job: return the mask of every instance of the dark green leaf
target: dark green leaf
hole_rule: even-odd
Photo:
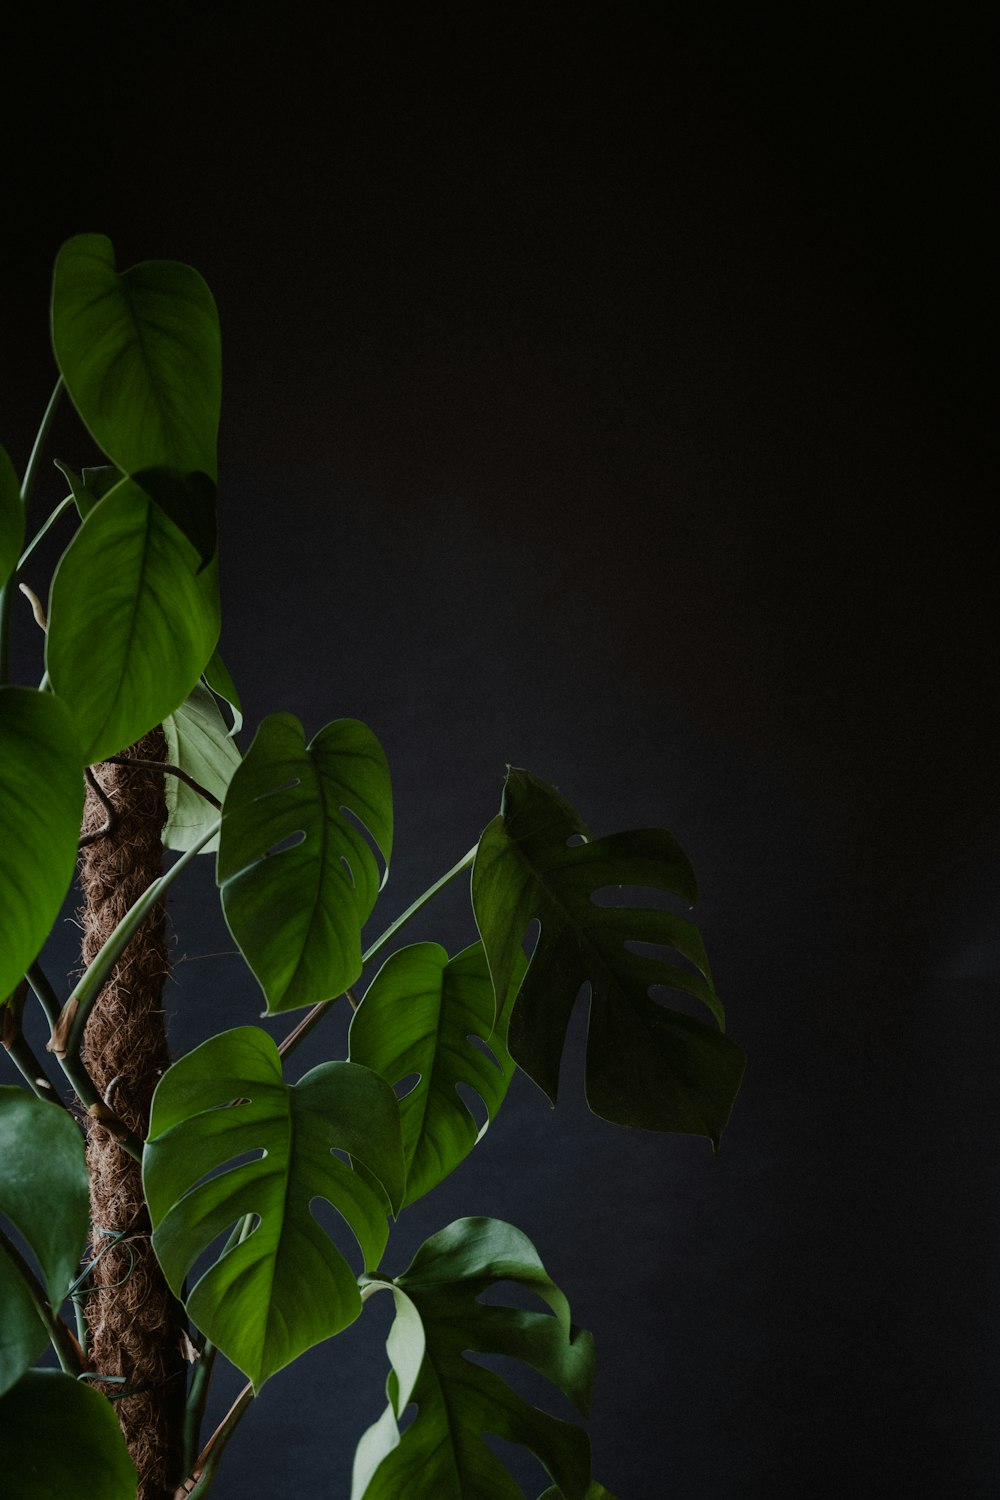
[[[240,752],[228,732],[213,694],[199,682],[183,704],[162,722],[167,745],[167,762],[180,767],[222,803],[233,773],[241,762]],[[168,775],[164,777],[168,817],[163,832],[163,842],[169,848],[180,851],[190,849],[219,817],[218,811],[208,801],[178,778]],[[217,837],[204,846],[203,852],[212,852],[218,848]]]
[[[213,297],[201,277],[190,266],[168,261],[144,262],[119,275],[112,246],[107,237],[87,233],[67,241],[56,259],[52,300],[52,331],[55,357],[77,410],[103,452],[128,475],[152,467],[217,476],[216,444],[221,392],[219,324]]]
[[[233,776],[225,801],[217,873],[228,927],[265,993],[269,1015],[339,996],[361,973],[361,931],[380,889],[378,863],[363,835],[344,815],[344,808],[367,828],[388,865],[392,839],[391,787],[384,753],[369,728],[355,720],[340,720],[325,726],[306,747],[301,723],[289,713],[265,718],[243,762]]]
[[[126,1448],[113,1406],[98,1392],[56,1370],[31,1370],[0,1401],[0,1452],[3,1456],[4,1500],[136,1500],[137,1474]]]
[[[0,829],[0,908],[3,924],[3,941],[0,945],[0,996],[7,997],[37,956],[57,916],[73,876],[83,803],[80,745],[74,722],[65,704],[56,696],[21,687],[0,687]]]
[[[235,684],[217,649],[213,654],[203,673],[203,681],[217,696],[229,704],[233,715],[233,724],[229,734],[234,735],[239,733],[243,723],[241,700]]]
[[[387,1343],[392,1368],[387,1387],[389,1406],[381,1419],[361,1437],[355,1460],[351,1500],[396,1500],[403,1494],[434,1496],[434,1500],[523,1500],[523,1493],[482,1439],[487,1432],[529,1448],[542,1463],[567,1500],[585,1500],[590,1480],[590,1445],[584,1429],[528,1405],[500,1376],[465,1358],[466,1352],[517,1358],[551,1380],[586,1416],[593,1378],[593,1345],[589,1334],[571,1326],[568,1302],[546,1273],[530,1241],[512,1226],[492,1219],[472,1218],[458,1221],[426,1241],[405,1273],[390,1283],[369,1282],[393,1291],[397,1315]],[[511,1282],[541,1298],[553,1312],[527,1311],[480,1302],[479,1298],[498,1282]],[[411,1401],[419,1407],[415,1419],[401,1434],[396,1424]]]
[[[403,949],[391,956],[370,985],[350,1027],[350,1058],[373,1069],[394,1086],[416,1072],[420,1080],[400,1101],[404,1156],[408,1167],[404,1206],[423,1196],[465,1159],[483,1133],[457,1089],[459,1083],[469,1084],[481,1097],[491,1122],[504,1099],[514,1067],[504,1044],[505,1024],[494,1031],[494,995],[482,943],[476,943],[450,960],[441,946],[426,941]],[[492,1049],[491,1058],[471,1042],[477,1036]]]
[[[0,446],[0,588],[9,579],[16,566],[24,545],[24,515],[18,479],[6,451]]]
[[[586,1493],[585,1500],[616,1500],[615,1496],[602,1485],[593,1480]],[[553,1486],[546,1490],[539,1500],[565,1500],[558,1488]]]
[[[183,472],[162,467],[144,469],[130,477],[164,512],[198,552],[200,559],[199,572],[213,560],[217,547],[216,487],[214,481],[202,472]]]
[[[346,1327],[361,1311],[360,1295],[350,1266],[311,1214],[312,1199],[325,1198],[343,1216],[363,1250],[366,1266],[378,1265],[388,1234],[382,1199],[332,1152],[339,1149],[360,1161],[378,1179],[392,1204],[399,1204],[404,1181],[397,1101],[386,1081],[356,1063],[332,1062],[316,1067],[293,1086],[283,1083],[277,1047],[265,1032],[249,1026],[217,1036],[188,1054],[166,1072],[154,1095],[143,1173],[157,1256],[177,1296],[195,1262],[217,1237],[251,1214],[260,1220],[248,1238],[217,1258],[192,1289],[186,1305],[193,1321],[258,1387],[302,1352]],[[249,1151],[262,1156],[201,1181]]]
[[[68,465],[55,459],[55,466],[67,480],[80,517],[84,519],[103,497],[120,482],[123,476],[120,470],[114,465],[86,467],[78,474]]]
[[[214,568],[198,573],[199,555],[161,508],[128,478],[106,495],[88,516],[61,559],[52,584],[45,660],[53,686],[65,697],[77,721],[87,763],[93,763],[130,745],[178,707],[196,685],[220,633]]]
[[[0,1213],[15,1227],[37,1262],[49,1303],[58,1311],[76,1274],[88,1233],[89,1191],[83,1139],[70,1114],[11,1085],[0,1087]],[[45,1348],[49,1340],[32,1295],[18,1267],[0,1246],[0,1396],[11,1388]]]
[[[472,873],[473,906],[498,996],[506,995],[528,925],[537,919],[541,931],[511,1019],[508,1044],[515,1060],[555,1102],[561,1056],[571,1009],[584,982],[591,990],[586,1072],[587,1099],[595,1114],[621,1125],[707,1135],[716,1147],[731,1110],[744,1068],[743,1053],[721,1031],[652,1000],[649,991],[662,984],[695,997],[723,1023],[701,937],[691,921],[661,909],[596,905],[597,893],[620,886],[653,888],[693,902],[697,891],[691,867],[671,834],[658,829],[620,833],[590,843],[580,816],[550,787],[524,770],[510,769],[500,815],[485,829]],[[673,949],[690,968],[632,950],[630,944]]]

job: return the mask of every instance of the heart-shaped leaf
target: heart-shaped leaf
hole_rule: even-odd
[[[221,394],[221,364],[218,316],[211,293],[200,275],[188,265],[167,261],[143,262],[119,274],[111,241],[99,234],[76,235],[63,246],[56,260],[52,296],[52,335],[56,360],[78,412],[102,451],[127,475],[153,466],[217,476],[216,443]]]
[[[367,1267],[378,1265],[388,1234],[382,1198],[333,1152],[347,1152],[377,1178],[393,1206],[401,1200],[404,1177],[397,1102],[390,1086],[370,1070],[349,1062],[330,1062],[311,1070],[295,1085],[284,1084],[277,1047],[264,1031],[247,1026],[210,1039],[169,1068],[156,1088],[143,1164],[144,1187],[154,1228],[153,1244],[168,1281],[178,1297],[194,1264],[218,1236],[251,1215],[259,1221],[248,1236],[214,1260],[194,1286],[186,1303],[191,1320],[260,1388],[264,1381],[308,1348],[346,1327],[361,1311],[360,1295],[351,1267],[311,1214],[312,1199],[324,1198],[343,1216],[361,1247]],[[208,1177],[249,1151],[261,1153],[258,1158]]]
[[[587,1100],[595,1114],[621,1125],[707,1135],[717,1148],[743,1074],[744,1054],[721,1031],[652,1000],[651,987],[662,984],[698,998],[723,1023],[701,937],[690,920],[661,909],[596,905],[596,893],[615,887],[644,887],[670,893],[691,904],[697,895],[693,871],[673,837],[664,830],[638,830],[591,841],[579,816],[553,789],[523,769],[509,769],[500,815],[489,824],[480,842],[472,877],[473,905],[498,997],[506,995],[528,925],[536,919],[541,927],[528,972],[512,1013],[508,1041],[514,1059],[555,1103],[562,1050],[571,1010],[584,982],[591,988],[586,1071]],[[690,969],[634,949],[630,944],[672,949],[689,963]]]
[[[240,753],[227,729],[212,692],[200,682],[181,706],[162,721],[167,747],[167,762],[183,770],[221,803],[224,799],[232,776],[241,762]],[[164,778],[168,818],[163,831],[163,842],[169,848],[180,851],[190,849],[218,819],[218,812],[206,799],[177,777],[168,775]],[[219,847],[217,837],[203,847],[202,852],[213,852]]]
[[[66,479],[81,519],[85,519],[90,512],[123,478],[122,472],[114,465],[84,467],[78,475],[68,464],[55,459],[55,466]]]
[[[4,1500],[124,1500],[136,1500],[137,1478],[112,1405],[103,1395],[57,1370],[31,1370],[0,1401],[0,1451],[3,1455]]]
[[[73,876],[83,805],[83,783],[79,740],[73,718],[61,698],[29,688],[6,686],[0,688],[0,829],[0,911],[3,915],[3,940],[0,944],[0,997],[8,996],[39,952],[57,916]]]
[[[518,1358],[553,1382],[585,1416],[588,1410],[593,1376],[593,1344],[589,1334],[571,1326],[568,1302],[546,1273],[529,1239],[512,1226],[489,1218],[460,1219],[424,1243],[406,1272],[391,1282],[365,1278],[369,1287],[392,1290],[397,1314],[387,1344],[392,1368],[387,1385],[389,1408],[363,1436],[356,1452],[351,1500],[396,1500],[403,1494],[432,1495],[438,1500],[463,1500],[488,1495],[493,1500],[523,1500],[523,1492],[482,1439],[486,1431],[530,1449],[543,1464],[566,1500],[586,1500],[590,1477],[590,1444],[584,1429],[530,1406],[498,1375],[465,1357],[467,1351]],[[477,1299],[500,1281],[512,1282],[546,1302],[553,1313],[486,1304]],[[417,1416],[401,1434],[397,1423],[409,1403],[417,1404]]]
[[[73,1118],[66,1112],[11,1085],[0,1087],[0,1213],[16,1228],[39,1266],[49,1304],[58,1311],[76,1274],[88,1233],[89,1191],[83,1139]],[[0,1396],[11,1388],[47,1346],[48,1338],[32,1292],[17,1263],[0,1245]]]
[[[229,928],[265,993],[269,1015],[340,996],[361,974],[361,931],[380,889],[378,865],[372,850],[344,809],[367,828],[388,866],[392,839],[391,787],[385,755],[370,729],[356,720],[338,720],[323,728],[307,746],[300,721],[288,713],[265,718],[244,760],[234,774],[226,796],[217,867],[223,909]]]
[[[350,1024],[350,1058],[373,1069],[394,1086],[416,1072],[420,1080],[400,1100],[404,1156],[408,1167],[404,1206],[426,1194],[468,1155],[484,1132],[456,1088],[459,1083],[471,1086],[482,1099],[491,1123],[502,1103],[515,1068],[504,1041],[506,1018],[495,1029],[493,989],[482,943],[476,943],[449,960],[447,952],[436,943],[423,942],[393,953],[373,980]],[[474,1036],[490,1047],[492,1056],[486,1054],[471,1041]]]
[[[16,566],[22,550],[24,538],[24,515],[18,479],[6,451],[0,446],[0,588],[8,580]]]
[[[87,763],[94,763],[134,742],[178,708],[195,686],[215,646],[220,631],[214,568],[199,572],[200,555],[163,510],[133,481],[125,478],[94,507],[62,557],[52,583],[45,662],[54,688],[64,696],[76,719]]]

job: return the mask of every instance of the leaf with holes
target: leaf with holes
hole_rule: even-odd
[[[232,934],[265,993],[268,1015],[340,996],[361,974],[361,932],[380,890],[378,863],[368,843],[344,810],[366,827],[388,866],[392,841],[391,789],[385,756],[372,731],[356,720],[338,720],[323,728],[307,746],[300,722],[290,714],[275,714],[264,720],[244,760],[234,774],[225,799],[217,871],[224,914]]]
[[[136,1500],[137,1472],[128,1454],[113,1406],[102,1394],[56,1370],[31,1370],[0,1401],[0,1451],[3,1455],[4,1500],[96,1500]]]
[[[216,443],[221,397],[221,362],[218,317],[212,294],[199,274],[187,265],[169,261],[145,261],[119,274],[112,244],[104,235],[80,234],[61,248],[55,264],[52,297],[52,341],[57,363],[76,408],[100,448],[126,474],[160,466],[187,474],[197,470],[216,479]]]
[[[213,651],[220,631],[214,568],[200,572],[200,555],[163,510],[133,481],[125,478],[94,507],[62,557],[52,583],[45,662],[54,688],[65,697],[76,719],[87,764],[95,762],[128,746],[178,708],[195,686]]]
[[[241,755],[227,729],[212,692],[200,682],[181,706],[163,721],[168,763],[178,766],[221,803],[225,797],[231,777],[241,762]],[[168,817],[163,832],[163,842],[170,849],[181,851],[191,848],[218,819],[218,812],[203,796],[177,777],[166,775],[164,779]],[[203,847],[203,852],[214,852],[218,847],[218,836]]]
[[[87,1239],[89,1216],[89,1188],[83,1140],[71,1114],[10,1085],[0,1087],[0,1214],[12,1224],[36,1260],[50,1306],[57,1311],[65,1299]],[[0,1396],[13,1386],[45,1348],[49,1340],[12,1241],[10,1254],[0,1239]]]
[[[583,1428],[530,1406],[500,1376],[465,1357],[467,1352],[516,1358],[548,1378],[586,1417],[593,1379],[592,1336],[571,1325],[568,1302],[547,1274],[530,1240],[511,1225],[487,1218],[459,1220],[424,1243],[406,1272],[391,1282],[366,1277],[367,1288],[392,1291],[397,1314],[387,1342],[392,1368],[387,1385],[389,1405],[382,1418],[361,1437],[355,1460],[351,1500],[396,1500],[403,1494],[433,1495],[436,1500],[458,1500],[489,1495],[492,1500],[523,1500],[523,1492],[482,1439],[487,1432],[530,1449],[568,1500],[585,1500],[590,1482],[590,1443]],[[479,1301],[498,1282],[510,1282],[544,1300],[552,1312],[528,1311]],[[398,1422],[411,1401],[419,1408],[413,1422],[400,1433]]]
[[[18,480],[8,455],[0,446],[0,588],[8,580],[16,567],[24,543],[24,517]]]
[[[378,1265],[388,1234],[382,1198],[333,1152],[347,1152],[377,1178],[392,1206],[399,1206],[404,1184],[398,1105],[392,1090],[380,1076],[352,1062],[321,1064],[292,1086],[283,1082],[277,1046],[265,1032],[248,1026],[212,1038],[170,1067],[156,1088],[143,1164],[143,1180],[154,1229],[153,1244],[170,1286],[180,1298],[193,1265],[217,1237],[252,1215],[259,1221],[247,1237],[218,1256],[193,1287],[185,1305],[192,1320],[253,1382],[255,1389],[308,1348],[340,1331],[357,1317],[362,1305],[354,1272],[310,1211],[313,1198],[326,1199],[343,1217],[361,1247],[366,1268]],[[213,1174],[249,1152],[260,1152],[258,1158]]]
[[[722,1017],[700,933],[690,920],[659,908],[599,906],[594,897],[608,888],[628,886],[664,891],[692,904],[697,894],[692,869],[673,837],[664,830],[637,830],[590,841],[581,817],[549,786],[523,769],[509,769],[500,815],[489,824],[480,841],[472,877],[473,906],[498,998],[506,996],[528,924],[537,920],[541,927],[525,980],[513,1009],[508,1041],[514,1059],[555,1103],[561,1057],[571,1010],[584,982],[591,990],[586,1069],[587,1102],[596,1114],[614,1123],[648,1129],[707,1135],[717,1148],[743,1074],[742,1051],[719,1030],[651,999],[651,987],[664,985],[694,997],[710,1009],[721,1029]],[[674,950],[690,968],[633,949],[640,945]]]
[[[0,910],[3,914],[3,940],[0,944],[0,1001],[9,995],[38,954],[58,914],[74,873],[84,791],[79,742],[71,714],[61,698],[26,687],[0,686],[0,828]]]
[[[495,1028],[493,989],[482,943],[476,943],[451,959],[437,943],[424,942],[393,953],[371,983],[350,1025],[350,1057],[382,1075],[393,1087],[415,1072],[420,1080],[400,1100],[404,1155],[408,1166],[404,1206],[426,1194],[467,1157],[488,1126],[480,1126],[458,1091],[458,1084],[468,1085],[481,1097],[491,1123],[505,1097],[515,1066],[505,1046],[506,1016]],[[478,1038],[491,1049],[488,1056],[471,1039]]]

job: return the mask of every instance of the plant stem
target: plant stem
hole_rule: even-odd
[[[105,763],[121,766],[126,768],[133,767],[157,770],[174,776],[182,781],[216,809],[221,812],[222,804],[216,797],[199,783],[188,773],[179,767],[168,763],[134,757],[116,756],[108,756]]]
[[[39,427],[20,489],[22,511],[26,512],[27,505],[34,488],[42,452],[64,384],[60,374]],[[8,683],[9,678],[9,639],[11,608],[13,593],[16,588],[20,563],[0,588],[0,685]]]
[[[48,1100],[63,1108],[68,1109],[66,1103],[48,1079],[41,1065],[22,1033],[18,1035],[5,1046],[8,1053],[17,1068],[38,1098]]]
[[[65,511],[74,505],[74,499],[72,495],[65,498],[51,513],[22,554],[17,564],[17,572],[19,573],[48,532]]]
[[[172,883],[219,831],[221,820],[216,820],[202,837],[167,871],[150,885],[117,925],[66,1001],[53,1028],[48,1048],[61,1059],[75,1057],[79,1052],[89,1014],[116,962],[149,913]]]
[[[362,956],[362,964],[366,965],[383,951],[402,928],[441,890],[473,862],[478,848],[478,843],[443,876],[429,888],[398,918],[390,926]],[[279,1056],[283,1058],[289,1055],[337,1002],[340,997],[316,1004],[278,1046]],[[348,988],[345,993],[353,1009],[357,1010],[358,1002],[352,989]]]
[[[75,1377],[81,1373],[84,1367],[82,1352],[72,1333],[53,1309],[47,1297],[45,1289],[39,1281],[18,1248],[0,1227],[0,1247],[15,1266],[25,1283],[45,1326],[64,1372]]]
[[[188,1477],[176,1492],[175,1500],[182,1500],[184,1496],[199,1500],[206,1493],[217,1472],[225,1446],[253,1398],[254,1394],[252,1383],[248,1383],[240,1393],[221,1423],[201,1452]],[[191,1480],[195,1481],[192,1487],[188,1487]]]

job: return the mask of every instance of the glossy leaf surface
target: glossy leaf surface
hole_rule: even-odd
[[[37,1263],[50,1306],[57,1312],[76,1273],[88,1234],[89,1192],[83,1141],[78,1127],[70,1114],[11,1085],[0,1087],[0,1217],[14,1226]],[[46,1347],[49,1338],[22,1273],[0,1244],[0,1396],[12,1387]]]
[[[52,336],[56,359],[77,410],[102,451],[127,475],[153,466],[217,476],[216,442],[221,396],[221,361],[218,319],[213,297],[200,275],[189,266],[169,261],[143,262],[119,274],[111,242],[103,235],[83,234],[70,239],[60,250],[55,266],[52,300]]]
[[[415,1072],[420,1080],[400,1100],[403,1146],[407,1167],[406,1205],[417,1200],[443,1179],[470,1153],[483,1132],[458,1090],[458,1083],[470,1085],[484,1102],[491,1121],[503,1102],[515,1066],[504,1044],[505,1021],[494,1032],[494,992],[481,942],[451,958],[439,944],[424,942],[393,953],[371,983],[350,1025],[350,1057],[380,1073],[393,1087]],[[488,1044],[493,1055],[488,1056],[470,1040],[473,1036]]]
[[[135,1500],[138,1480],[111,1403],[94,1389],[56,1370],[31,1370],[0,1401],[0,1452],[3,1456],[4,1500],[103,1500]]]
[[[156,1089],[143,1165],[144,1185],[154,1228],[153,1244],[168,1281],[178,1297],[195,1262],[216,1238],[252,1214],[260,1220],[248,1237],[215,1260],[190,1291],[186,1308],[195,1323],[258,1387],[302,1352],[346,1327],[361,1312],[360,1296],[352,1268],[311,1213],[311,1200],[321,1198],[333,1205],[355,1234],[367,1267],[378,1265],[388,1234],[382,1199],[332,1151],[347,1152],[379,1180],[392,1204],[400,1203],[404,1181],[397,1101],[388,1083],[369,1070],[347,1061],[321,1064],[292,1086],[283,1081],[277,1047],[264,1031],[247,1026],[211,1039],[170,1067]],[[261,1155],[208,1178],[250,1151]]]
[[[356,720],[338,720],[322,729],[307,746],[300,722],[288,713],[265,718],[243,762],[233,776],[225,802],[217,870],[224,912],[229,928],[265,993],[269,1014],[338,997],[361,973],[361,930],[375,903],[380,884],[378,863],[366,839],[341,809],[347,809],[370,833],[388,866],[392,840],[391,789],[385,755],[370,729]]]
[[[571,1326],[568,1302],[546,1273],[529,1239],[512,1226],[493,1219],[473,1218],[458,1221],[423,1244],[407,1271],[387,1286],[396,1300],[396,1318],[386,1344],[392,1367],[387,1386],[389,1405],[382,1418],[363,1435],[356,1454],[351,1500],[396,1500],[403,1495],[433,1495],[436,1500],[523,1500],[523,1492],[482,1439],[488,1432],[531,1449],[554,1479],[565,1500],[586,1500],[590,1477],[590,1444],[584,1429],[530,1406],[500,1376],[465,1357],[467,1351],[506,1356],[523,1361],[555,1384],[585,1416],[588,1410],[593,1377],[593,1343],[589,1334]],[[552,1312],[528,1311],[478,1301],[498,1282],[511,1282],[543,1299]],[[397,1422],[411,1401],[418,1407],[416,1418],[401,1434]]]
[[[598,892],[621,886],[650,888],[693,902],[696,896],[694,874],[675,840],[664,830],[637,830],[589,842],[584,822],[556,791],[524,770],[510,769],[500,815],[484,830],[473,871],[473,904],[498,996],[506,994],[528,925],[537,920],[541,928],[527,974],[511,1016],[508,1045],[515,1060],[555,1103],[562,1051],[571,1010],[584,982],[591,988],[586,1070],[587,1102],[597,1115],[624,1126],[707,1135],[717,1147],[742,1076],[744,1055],[719,1029],[655,1002],[649,994],[653,985],[664,985],[697,998],[722,1022],[700,933],[688,919],[657,908],[603,906],[594,900]],[[690,967],[633,948],[638,945],[674,950]]]
[[[179,767],[222,803],[233,774],[241,762],[240,753],[228,731],[213,694],[199,682],[181,706],[162,721],[167,747],[167,762]],[[177,777],[166,775],[164,779],[168,818],[163,831],[163,842],[169,848],[179,851],[190,849],[219,817],[218,812],[208,801]],[[203,852],[213,852],[219,847],[217,837],[204,846]]]
[[[23,548],[24,538],[23,510],[18,479],[6,451],[0,446],[0,587],[6,582],[15,568]]]
[[[200,555],[164,512],[133,480],[123,480],[93,508],[61,559],[52,584],[45,662],[54,688],[65,697],[77,721],[86,763],[94,763],[127,747],[178,708],[194,687],[219,638],[219,619],[213,571],[199,573]]]
[[[83,804],[83,784],[80,749],[74,722],[65,704],[56,696],[21,687],[0,687],[0,825],[0,910],[3,922],[3,940],[0,944],[0,999],[8,995],[37,956],[57,916],[73,876]]]
[[[233,723],[230,731],[232,735],[238,734],[243,725],[243,716],[240,696],[233,680],[217,649],[213,654],[205,668],[203,675],[204,683],[218,696],[229,704],[233,717]]]

